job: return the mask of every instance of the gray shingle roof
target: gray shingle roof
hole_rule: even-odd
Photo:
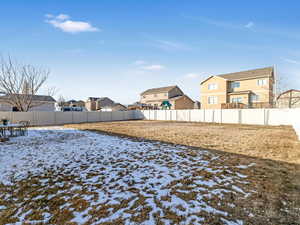
[[[173,89],[177,87],[176,85],[172,85],[174,86],[169,86],[157,88],[148,89],[145,91],[141,93],[141,95],[148,94],[161,93],[168,92]]]
[[[53,97],[44,95],[33,95],[32,98],[33,101],[39,101],[52,102],[56,102],[56,101]],[[6,94],[8,95],[1,96],[0,99],[9,99],[11,96],[16,95],[25,95],[23,94],[11,94],[13,95]]]
[[[251,70],[244,71],[231,73],[226,74],[216,75],[218,76],[231,81],[238,80],[249,79],[263,77],[269,77],[273,76],[274,68],[272,67],[265,67],[267,68],[262,68]]]

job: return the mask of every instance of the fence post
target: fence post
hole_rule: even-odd
[[[237,109],[239,110],[238,113],[239,111],[238,116],[238,123],[241,124],[242,122],[242,110],[241,109]]]
[[[56,115],[57,112],[55,110],[54,115],[54,124],[57,125],[57,121],[55,120],[57,120]]]

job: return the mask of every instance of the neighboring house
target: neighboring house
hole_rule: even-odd
[[[149,89],[141,93],[141,98],[140,103],[143,104],[150,106],[154,109],[161,109],[161,106],[163,102],[168,101],[171,105],[171,109],[193,109],[194,107],[194,101],[192,100],[186,95],[183,92],[178,86],[169,86],[165,87],[155,88]]]
[[[32,98],[32,103],[33,107],[28,110],[31,111],[55,111],[55,104],[56,102],[54,98],[50,96],[40,95],[33,95]],[[18,111],[18,108],[15,106],[7,102],[10,97],[11,99],[11,95],[7,95],[5,94],[0,96],[0,111]]]
[[[127,110],[127,108],[119,103],[116,103],[112,100],[107,97],[89,97],[85,104],[86,109],[89,111],[122,111]]]
[[[127,109],[128,108],[123,105],[119,103],[114,103],[113,105],[109,105],[101,108],[101,111],[126,111]]]
[[[277,107],[280,108],[300,108],[300,90],[291,89],[291,90],[286,91],[280,94],[277,98]]]
[[[128,105],[128,110],[144,110],[151,109],[154,108],[150,105],[144,103],[136,102],[134,104]]]
[[[80,107],[84,108],[85,106],[85,102],[81,100],[76,101],[78,100],[69,100],[68,102],[67,100],[67,105],[70,107]]]
[[[195,101],[194,105],[194,109],[201,109],[201,103],[199,101]]]
[[[274,68],[272,67],[258,69],[245,71],[226,74],[218,75],[209,77],[205,80],[201,82],[201,108],[206,109],[211,109],[230,108],[238,106],[244,108],[260,108],[271,107],[273,104],[274,96],[273,92],[274,80]]]

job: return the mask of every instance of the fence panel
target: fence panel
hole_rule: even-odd
[[[100,121],[100,113],[102,112],[98,112],[96,111],[94,112],[87,112],[87,121],[90,122],[95,122]]]
[[[223,110],[222,111],[222,123],[238,123],[240,122],[239,117],[239,113],[240,115],[239,111],[241,110],[235,109],[225,109]]]
[[[189,111],[190,110],[178,110],[176,111],[177,113],[177,121],[188,121],[190,120]]]
[[[157,110],[156,114],[157,120],[166,120],[166,110]]]
[[[34,120],[33,121],[35,122],[31,123],[31,121],[30,124],[35,125],[55,125],[56,123],[56,112],[27,112],[30,113]],[[27,114],[24,112],[20,113],[23,114]],[[29,115],[28,117],[30,117]],[[27,120],[29,121],[31,120]]]
[[[222,123],[222,110],[221,109],[218,109],[214,110],[214,121],[212,122],[218,123]]]
[[[73,112],[73,123],[84,123],[88,122],[88,112]]]
[[[250,124],[261,125],[265,125],[265,109],[245,109],[241,110],[241,123],[244,124]]]
[[[67,124],[73,123],[73,113],[71,112],[55,112],[55,120],[56,124],[54,125]]]
[[[103,122],[107,121],[111,121],[112,119],[112,112],[101,112],[100,117],[100,121],[105,121]]]
[[[123,120],[124,116],[123,112],[121,111],[115,111],[110,113],[112,113],[112,121],[118,121]]]
[[[11,122],[14,123],[18,123],[20,121],[30,121],[30,124],[35,124],[37,122],[33,113],[31,112],[13,112],[12,115]]]
[[[205,121],[203,122],[214,122],[214,110],[210,109],[206,109],[208,110],[205,110]]]
[[[195,110],[192,110],[190,111],[191,115],[191,121],[194,122],[205,122],[205,117],[204,119],[205,115],[205,110],[193,109]]]

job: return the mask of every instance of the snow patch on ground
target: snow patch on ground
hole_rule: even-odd
[[[218,156],[207,151],[201,151],[183,146],[177,146],[161,143],[139,142],[128,139],[60,127],[29,129],[29,136],[13,138],[9,141],[0,145],[0,184],[8,187],[33,177],[40,176],[38,185],[45,189],[54,185],[58,192],[48,194],[41,191],[30,202],[40,202],[44,199],[48,201],[60,197],[64,203],[59,206],[60,210],[67,210],[72,213],[72,218],[68,221],[80,224],[88,223],[92,224],[110,222],[120,218],[126,224],[132,224],[140,219],[139,224],[157,224],[157,214],[165,225],[174,223],[170,214],[178,216],[181,220],[180,224],[202,224],[205,218],[198,215],[217,216],[222,217],[223,222],[229,224],[243,224],[243,221],[230,219],[230,214],[219,207],[226,197],[234,195],[240,198],[247,198],[251,193],[237,186],[246,182],[247,176],[241,172],[252,165],[238,165],[239,172],[233,171],[226,167],[221,168],[212,164],[218,160]],[[15,215],[22,223],[31,212],[24,204],[24,199],[16,199],[15,207],[19,207]],[[46,224],[55,216],[48,206],[44,206],[41,217]],[[9,193],[0,193],[0,213],[5,210],[10,198]],[[92,210],[100,210],[105,216],[91,214]],[[72,201],[76,201],[84,205],[80,209],[76,208]],[[63,179],[58,181],[62,177],[73,177],[68,181]],[[223,170],[230,171],[225,175],[221,174]]]

